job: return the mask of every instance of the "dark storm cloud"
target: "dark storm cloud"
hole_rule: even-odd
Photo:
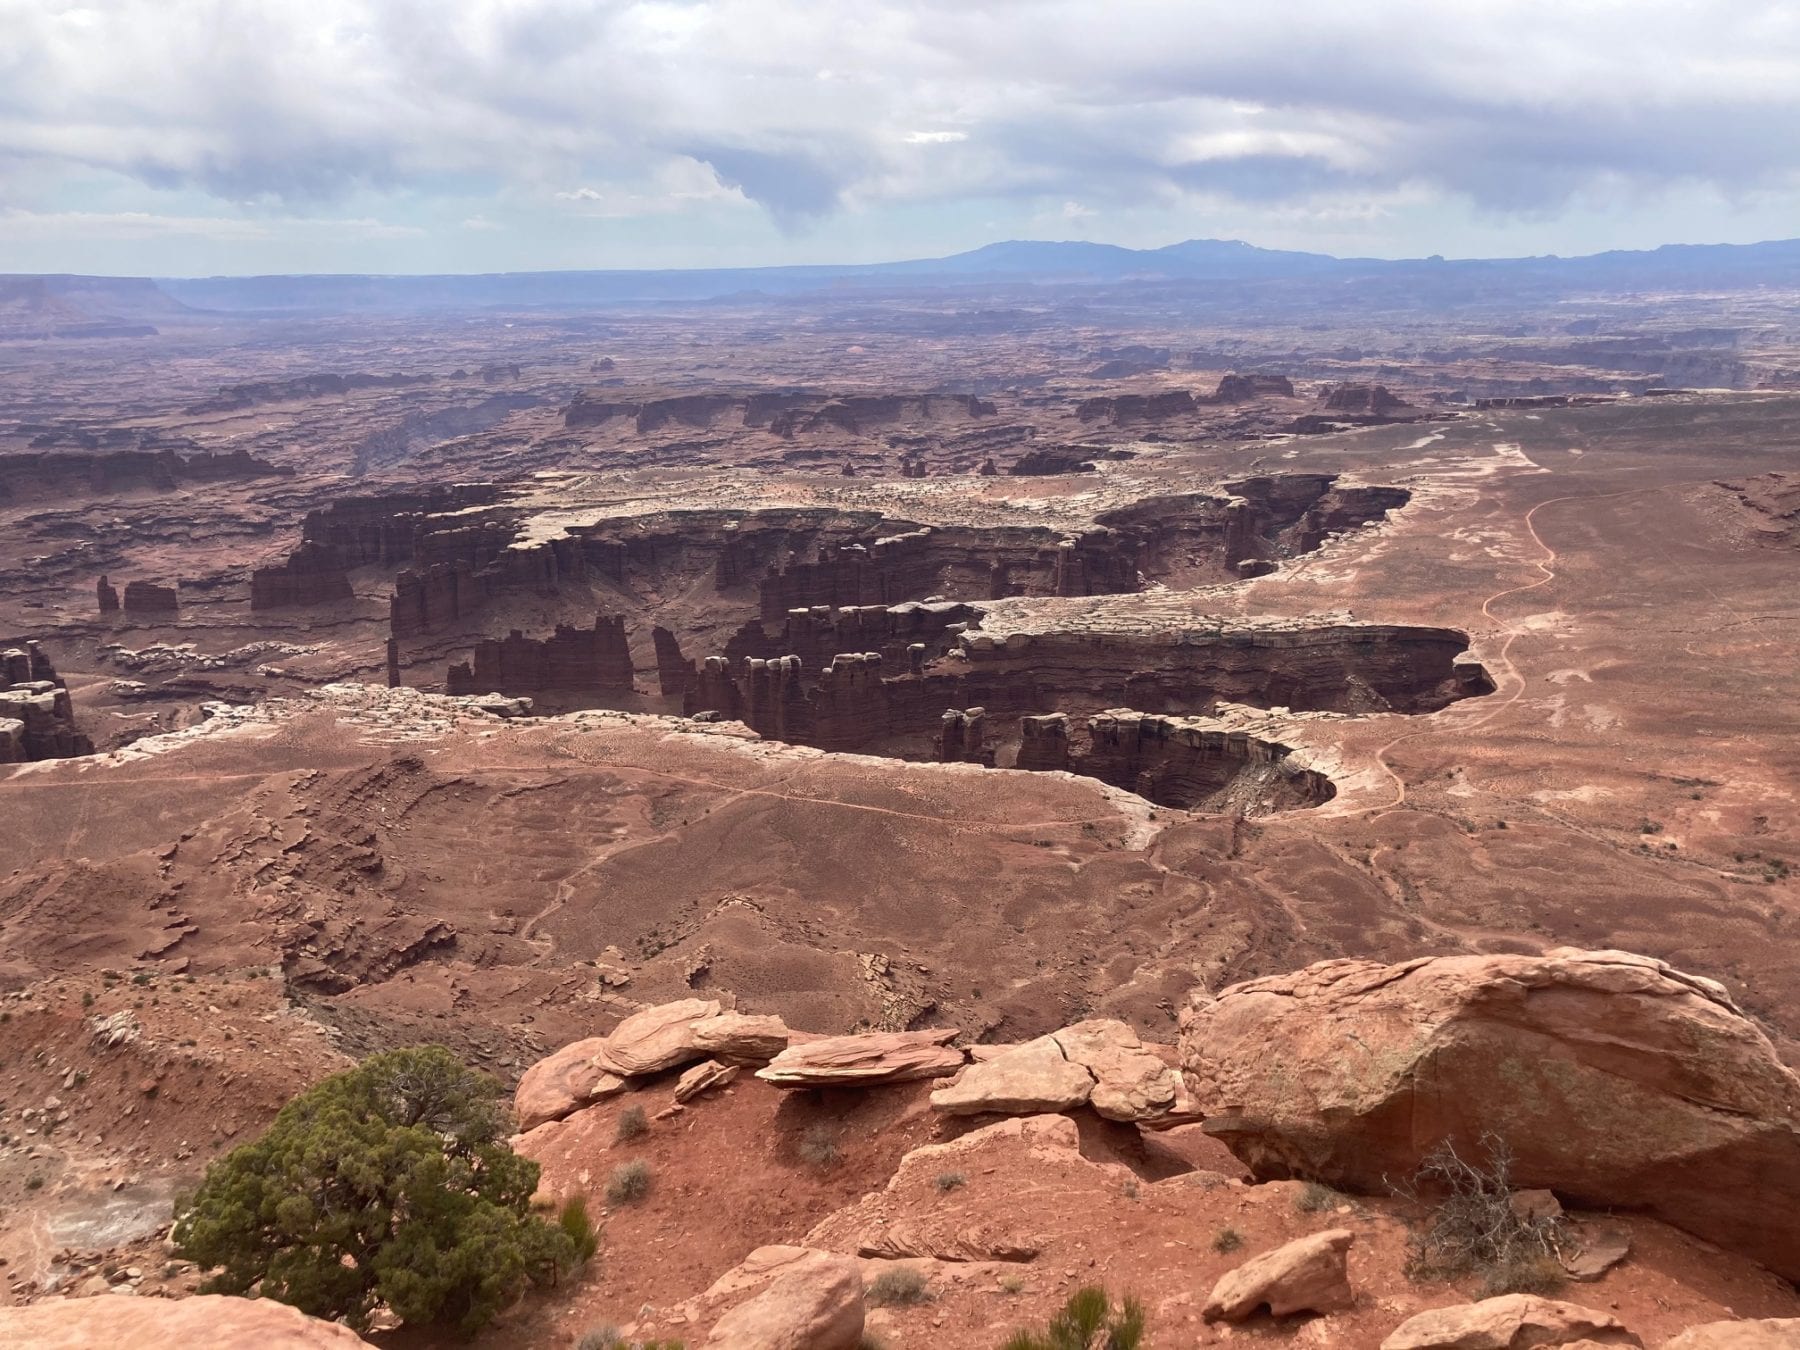
[[[127,176],[153,186],[197,189],[230,201],[312,202],[361,190],[426,193],[444,179],[579,203],[624,198],[638,204],[693,202],[695,163],[790,227],[848,206],[1005,196],[1135,203],[1199,193],[1263,204],[1400,188],[1466,199],[1496,211],[1543,211],[1594,185],[1712,184],[1728,193],[1793,181],[1800,166],[1800,7],[1788,3],[1387,0],[1220,7],[1183,0],[859,0],[853,5],[812,0],[270,0],[12,0],[0,49],[0,161]]]

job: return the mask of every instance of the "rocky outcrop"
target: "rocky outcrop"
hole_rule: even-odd
[[[344,1326],[310,1317],[274,1299],[202,1295],[178,1299],[102,1297],[48,1300],[24,1307],[0,1308],[0,1345],[43,1350],[91,1350],[97,1346],[129,1347],[135,1350],[339,1350],[370,1344]]]
[[[1596,1346],[1637,1346],[1642,1343],[1610,1314],[1573,1304],[1525,1294],[1513,1294],[1427,1311],[1410,1318],[1381,1342],[1381,1350],[1512,1350],[1569,1345]]]
[[[856,1259],[828,1252],[808,1251],[783,1264],[778,1274],[762,1290],[720,1318],[705,1343],[709,1350],[855,1350],[864,1335],[864,1302],[861,1269]]]
[[[716,1015],[703,1018],[692,1024],[690,1038],[696,1050],[726,1064],[735,1065],[765,1064],[772,1060],[789,1046],[794,1035],[779,1017],[724,1011]]]
[[[436,378],[428,374],[350,372],[346,373],[324,373],[279,380],[248,382],[223,387],[216,396],[190,406],[185,411],[190,414],[237,411],[263,404],[341,396],[367,389],[407,388],[430,383]]]
[[[1512,1152],[1512,1180],[1594,1208],[1642,1209],[1792,1279],[1800,1276],[1800,1223],[1787,1199],[1800,1185],[1800,1082],[1719,985],[1650,958],[1621,952],[1558,949],[1547,954],[1423,958],[1393,966],[1341,959],[1196,998],[1182,1014],[1182,1063],[1207,1127],[1260,1177],[1303,1176],[1370,1193],[1414,1172],[1429,1151],[1448,1140],[1466,1157],[1482,1157],[1487,1136],[1501,1138]]]
[[[1714,1322],[1690,1328],[1664,1343],[1661,1350],[1791,1350],[1800,1344],[1800,1319],[1745,1319]]]
[[[1177,1071],[1146,1047],[1124,1022],[1094,1018],[970,1064],[950,1083],[930,1094],[933,1108],[951,1115],[997,1113],[1025,1115],[1063,1111],[1087,1104],[1104,1118],[1121,1121],[1146,1121],[1167,1113],[1175,1103],[1178,1087]]]
[[[126,584],[123,595],[123,611],[129,615],[166,615],[178,613],[179,608],[178,585],[166,585],[146,580],[134,580]]]
[[[200,451],[178,452],[174,447],[152,448],[143,444],[158,432],[124,432],[142,448],[100,450],[97,442],[87,447],[98,452],[58,451],[0,456],[0,502],[14,503],[108,496],[123,492],[170,493],[193,484],[291,476],[295,470],[260,459],[243,449],[219,453]],[[68,437],[54,433],[34,439],[34,446],[47,439],[63,440]],[[76,441],[92,439],[74,432]]]
[[[1242,1321],[1264,1309],[1275,1318],[1301,1312],[1331,1312],[1350,1308],[1355,1298],[1349,1282],[1346,1255],[1355,1238],[1352,1232],[1340,1227],[1298,1239],[1256,1257],[1223,1276],[1214,1287],[1201,1312],[1205,1321]]]
[[[948,1044],[958,1034],[954,1027],[921,1031],[873,1033],[824,1038],[790,1046],[755,1076],[783,1088],[811,1088],[833,1086],[871,1086],[945,1076],[963,1067],[964,1053]]]
[[[1295,391],[1289,378],[1278,374],[1245,374],[1231,373],[1222,377],[1210,401],[1219,404],[1233,404],[1268,397],[1295,397]]]
[[[251,609],[256,610],[344,602],[354,598],[349,576],[336,552],[328,546],[317,541],[303,540],[282,563],[255,569],[251,573]]]
[[[504,639],[488,639],[477,644],[470,662],[451,664],[446,676],[446,693],[457,695],[496,691],[515,696],[608,696],[630,694],[634,687],[634,672],[623,617],[597,615],[592,630],[559,624],[551,637],[531,640],[515,629]]]
[[[1412,406],[1380,384],[1344,383],[1329,389],[1323,399],[1323,406],[1330,411],[1362,415],[1385,416],[1403,410],[1409,410]]]
[[[1188,390],[1173,390],[1151,394],[1129,394],[1087,398],[1076,405],[1076,416],[1080,422],[1103,422],[1113,425],[1160,421],[1193,413],[1199,404]]]
[[[1095,1083],[1089,1071],[1069,1061],[1057,1039],[1046,1035],[987,1060],[969,1065],[949,1084],[932,1092],[930,1100],[935,1109],[950,1115],[998,1114],[1025,1115],[1066,1112],[1087,1102]]]
[[[570,1044],[530,1067],[520,1079],[513,1102],[522,1132],[567,1116],[577,1110],[626,1090],[626,1080],[602,1067],[598,1057],[606,1045],[606,1038],[591,1038]]]
[[[611,1073],[624,1077],[649,1075],[685,1064],[706,1055],[695,1042],[694,1024],[720,1014],[722,1005],[712,1000],[688,999],[642,1009],[623,1020],[593,1051],[594,1061]]]
[[[22,647],[0,651],[0,764],[72,757],[94,753],[93,742],[76,725],[72,703],[64,682],[38,643],[29,641]]]
[[[100,615],[106,616],[118,613],[120,609],[120,598],[117,589],[110,584],[108,577],[104,576],[98,578],[96,585],[97,608]]]

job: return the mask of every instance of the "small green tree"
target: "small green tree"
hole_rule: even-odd
[[[320,1083],[285,1106],[264,1136],[215,1161],[172,1234],[181,1257],[217,1270],[208,1291],[242,1295],[253,1289],[311,1314],[362,1329],[380,1304],[408,1323],[453,1323],[467,1333],[490,1321],[526,1280],[545,1280],[577,1258],[570,1235],[529,1213],[539,1165],[514,1154],[505,1141],[510,1122],[497,1081],[462,1066],[446,1049],[433,1046],[382,1053]]]

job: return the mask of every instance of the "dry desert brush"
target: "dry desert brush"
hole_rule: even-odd
[[[1042,1331],[1022,1329],[1014,1333],[1002,1346],[1002,1350],[1139,1350],[1144,1343],[1145,1313],[1137,1299],[1127,1296],[1115,1307],[1102,1286],[1087,1286],[1076,1291]]]
[[[1425,1206],[1428,1212],[1409,1237],[1408,1277],[1418,1281],[1447,1281],[1479,1276],[1484,1298],[1507,1293],[1553,1293],[1565,1281],[1558,1254],[1570,1244],[1571,1235],[1562,1217],[1539,1214],[1514,1203],[1513,1156],[1504,1139],[1485,1132],[1478,1143],[1485,1162],[1463,1157],[1448,1139],[1429,1152],[1413,1178],[1393,1188],[1401,1198]]]

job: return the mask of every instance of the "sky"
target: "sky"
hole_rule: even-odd
[[[1800,0],[927,0],[0,0],[0,270],[173,276],[290,272],[456,272],[857,262],[939,256],[1007,238],[1087,239],[1147,248],[1198,236],[1357,256],[1511,256],[1800,236]]]

